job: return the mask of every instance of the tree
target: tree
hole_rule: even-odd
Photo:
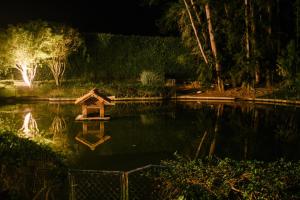
[[[210,53],[214,59],[212,61],[215,66],[215,68],[217,79],[217,86],[219,91],[222,92],[224,89],[223,82],[221,76],[221,65],[219,57],[218,59],[217,48],[214,30],[212,25],[212,21],[211,10],[208,2],[202,3],[200,3],[199,8],[198,10],[194,1],[190,0],[190,2],[192,9],[190,9],[190,7],[186,0],[183,0],[184,4],[192,26],[194,32],[194,36],[197,42],[201,55],[204,59],[205,63],[208,67],[211,67],[205,52],[204,51],[205,48],[203,46],[199,36],[198,29],[196,29],[196,22],[198,25],[198,27],[201,27],[201,31],[203,38],[204,42],[205,41],[207,40],[205,28],[206,30],[207,28],[209,37],[209,42],[206,42],[207,46],[206,49],[209,49],[209,45],[211,49]],[[200,9],[205,15],[207,24],[202,23],[202,21],[200,15]],[[194,14],[194,17],[195,15],[197,20],[192,19]],[[192,13],[193,10],[193,14]]]
[[[5,34],[2,30],[2,32],[0,32],[0,75],[6,75],[6,74],[8,70],[9,69],[5,66],[4,62],[5,63],[2,55],[5,53],[5,43],[6,39]]]
[[[183,0],[191,23],[194,33],[199,49],[204,60],[206,64],[208,64],[208,60],[206,55],[204,51],[203,45],[202,45],[201,41],[198,36],[199,35],[197,29],[195,25],[194,20],[191,13],[190,8],[186,0]],[[195,6],[193,2],[194,1],[190,1],[192,2],[192,5],[195,12]],[[196,15],[199,23],[200,19],[199,15]]]
[[[217,51],[218,53],[215,39],[215,35],[214,30],[212,24],[212,19],[210,6],[208,2],[206,2],[205,5],[205,11],[208,27],[209,34],[210,40],[210,44],[213,56],[214,56],[215,62],[215,67],[217,79],[217,86],[219,91],[222,92],[224,91],[224,86],[223,81],[221,77],[221,64],[217,53]]]
[[[49,67],[52,73],[55,80],[57,86],[59,86],[67,64],[67,59],[70,54],[75,51],[77,51],[82,42],[82,41],[79,35],[78,31],[70,27],[58,25],[54,25],[53,27],[52,25],[51,37],[49,41],[49,48],[48,50],[50,55],[48,60],[47,58],[46,63],[48,67]]]
[[[39,21],[35,22],[31,22],[26,24],[21,24],[13,26],[8,27],[5,33],[4,39],[2,46],[2,51],[1,58],[3,66],[5,66],[6,69],[10,67],[14,68],[20,71],[23,79],[26,85],[30,87],[35,76],[37,68],[42,62],[45,59],[49,58],[48,45],[49,38],[51,34],[51,30],[48,25],[49,24]]]
[[[8,27],[5,33],[0,34],[1,46],[0,44],[1,60],[2,71],[4,71],[11,67],[19,70],[26,85],[30,87],[35,76],[38,66],[42,66],[46,64],[51,70],[57,86],[58,85],[64,73],[68,56],[73,52],[77,50],[81,43],[81,40],[77,31],[73,28],[61,25],[50,25],[49,23],[41,21],[35,21]]]

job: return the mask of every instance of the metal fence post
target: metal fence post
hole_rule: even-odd
[[[70,190],[69,193],[69,200],[76,200],[75,191],[74,193],[74,189],[75,183],[74,185],[75,181],[74,178],[70,172],[68,172],[69,189]]]
[[[121,176],[121,200],[127,200],[129,199],[128,184],[128,174],[127,172],[123,172]]]

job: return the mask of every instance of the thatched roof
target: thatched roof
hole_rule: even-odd
[[[87,101],[89,101],[93,99],[95,99],[92,101],[99,100],[99,101],[103,100],[105,104],[111,104],[111,99],[104,95],[105,94],[100,93],[98,89],[95,88],[93,89],[86,94],[81,97],[77,98],[75,102],[75,104],[81,104]]]

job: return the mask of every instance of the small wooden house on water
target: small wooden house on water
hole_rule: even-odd
[[[109,116],[105,116],[105,105],[114,105],[111,103],[111,99],[106,96],[102,94],[95,88],[76,100],[75,103],[82,106],[82,114],[77,116],[75,120],[109,120],[110,118]]]

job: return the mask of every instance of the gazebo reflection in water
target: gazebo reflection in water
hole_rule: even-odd
[[[111,139],[111,136],[105,135],[105,130],[104,121],[82,121],[82,132],[79,132],[75,138],[77,141],[89,147],[91,151],[92,150],[95,150],[96,147],[106,142],[106,141]]]

